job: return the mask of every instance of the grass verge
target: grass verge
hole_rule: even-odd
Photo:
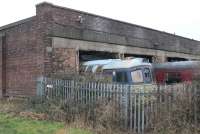
[[[0,134],[54,134],[60,129],[64,127],[64,124],[62,123],[46,121],[38,121],[24,118],[18,117],[14,117],[10,115],[6,114],[4,114],[0,113]]]
[[[49,121],[39,121],[25,118],[12,116],[8,114],[2,113],[0,113],[0,134],[65,134],[66,132],[64,128],[64,123]],[[92,134],[92,133],[86,130],[79,128],[68,128],[67,130],[67,134]]]

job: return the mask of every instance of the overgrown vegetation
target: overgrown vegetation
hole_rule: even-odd
[[[64,103],[58,99],[56,100],[50,100],[52,99],[47,100],[39,98],[33,98],[28,100],[29,108],[33,111],[37,113],[45,113],[46,117],[47,120],[51,120],[62,121],[69,125],[73,125],[75,127],[87,128],[91,130],[95,133],[104,134],[116,132],[115,133],[123,134],[122,133],[121,129],[118,124],[121,120],[119,113],[117,112],[119,107],[118,107],[112,103],[108,103],[110,102],[105,100],[103,101],[99,101],[98,103],[84,104],[76,104],[72,101],[68,100],[68,101]]]
[[[108,103],[104,102],[100,102],[98,103],[95,108],[94,105],[85,105],[87,106],[75,105],[73,102],[63,103],[58,100],[47,100],[39,98],[31,98],[25,100],[11,99],[1,100],[0,103],[0,107],[2,107],[0,114],[1,113],[7,113],[8,115],[12,115],[12,117],[21,117],[24,119],[31,119],[27,121],[29,121],[33,120],[33,122],[37,120],[56,121],[62,122],[66,124],[70,128],[69,130],[73,134],[79,134],[79,132],[84,130],[85,128],[85,134],[89,134],[89,131],[87,131],[87,129],[91,131],[94,133],[99,133],[99,134],[103,133],[107,134],[108,132],[111,133],[114,131],[117,133],[121,134],[122,133],[119,128],[117,128],[118,117],[116,114],[115,116],[111,114],[114,107]],[[21,120],[18,118],[19,120],[12,120],[7,124],[12,124],[12,121],[14,121],[17,125],[17,122]],[[6,128],[5,127],[2,131],[6,131],[4,129],[8,129]],[[31,122],[30,125],[31,127]]]
[[[59,123],[56,118],[52,118],[50,117],[55,116],[50,114],[54,106],[50,109],[48,110],[49,107],[51,103],[51,105],[55,105],[55,103],[51,102],[47,103],[50,104],[45,107],[46,103],[42,103],[39,105],[36,104],[37,99],[24,99],[14,98],[10,99],[1,99],[0,102],[0,134],[66,134],[64,133],[71,134],[92,134],[88,129],[87,131],[87,126],[84,125],[84,127],[80,125],[76,125],[79,123],[67,124],[64,122],[64,118],[62,122],[60,119]],[[60,113],[54,112],[58,115]],[[56,106],[58,110],[59,106]],[[34,105],[29,105],[32,104]]]
[[[176,98],[174,98],[172,105],[170,109],[167,109],[166,105],[160,105],[159,112],[156,116],[153,121],[154,124],[153,129],[151,133],[154,134],[200,134],[200,96],[199,92],[200,88],[199,87],[199,83],[193,83],[193,85],[187,86],[185,92],[179,92],[179,94],[177,94]],[[196,90],[195,94],[193,94],[189,95],[187,90]]]
[[[86,134],[90,134],[90,132],[98,134],[111,134],[115,133],[124,134],[129,133],[123,129],[119,127],[119,122],[123,120],[117,111],[119,110],[119,106],[110,102],[113,100],[106,100],[98,101],[98,103],[92,103],[83,105],[79,103],[77,104],[72,100],[68,100],[64,103],[58,99],[51,99],[39,98],[33,97],[35,98],[23,99],[9,99],[0,101],[0,112],[3,113],[9,113],[9,116],[6,115],[3,119],[1,114],[0,115],[0,124],[4,124],[3,128],[0,126],[0,131],[11,131],[9,130],[4,130],[9,128],[11,126],[5,124],[6,120],[12,124],[12,123],[8,121],[15,121],[14,125],[21,125],[16,123],[17,121],[24,123],[28,121],[29,124],[33,123],[33,127],[36,123],[32,120],[47,120],[40,124],[50,123],[53,121],[57,121],[67,124],[68,127],[74,129],[70,129],[70,133],[74,134],[82,132],[82,134],[84,129],[86,129],[84,133]],[[148,132],[148,133],[153,134],[199,134],[200,132],[199,126],[200,118],[200,108],[199,104],[200,100],[198,95],[199,86],[198,88],[199,83],[195,83],[196,87],[185,87],[185,92],[180,92],[176,94],[176,98],[171,99],[173,102],[169,109],[169,105],[159,105],[158,113],[152,120],[152,125]],[[189,90],[197,90],[196,94],[188,95],[187,88],[195,88]],[[22,118],[9,118],[16,115],[23,117]],[[62,125],[58,125],[59,128],[63,127],[63,123]],[[14,128],[10,130],[19,131]],[[40,131],[40,127],[39,130],[33,130],[39,132]],[[9,134],[13,134],[12,132],[8,133]],[[1,123],[1,117],[3,120]],[[25,121],[20,121],[25,119],[26,117]]]
[[[82,72],[79,74],[73,74],[75,73],[71,74],[59,73],[52,74],[51,73],[50,78],[56,79],[69,80],[74,80],[84,82],[92,82],[90,81],[97,82],[104,82],[111,83],[112,81],[112,75],[108,75],[101,73],[90,73]]]

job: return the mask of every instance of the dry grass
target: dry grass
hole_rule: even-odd
[[[91,130],[94,132],[92,133],[101,134],[110,134],[114,133],[118,134],[122,134],[124,130],[121,129],[119,124],[120,120],[122,120],[119,115],[119,107],[116,105],[110,100],[99,101],[97,104],[90,104],[82,105],[74,104],[74,102],[70,101],[66,102],[65,104],[61,102],[58,100],[42,100],[38,98],[32,98],[30,99],[19,102],[15,102],[14,100],[5,100],[4,104],[6,108],[7,107],[8,111],[14,107],[16,107],[12,110],[13,112],[16,110],[18,115],[24,117],[29,118],[35,120],[49,120],[65,122],[70,128],[80,128],[82,129],[87,128],[87,130]],[[18,110],[19,107],[24,107],[19,109]],[[7,111],[7,110],[4,110],[4,112]]]
[[[119,123],[122,119],[119,114],[119,107],[112,102],[112,100],[108,100],[100,101],[96,104],[84,105],[80,105],[76,104],[72,101],[68,101],[65,105],[58,100],[41,100],[37,98],[36,98],[26,100],[22,99],[5,99],[0,101],[0,112],[7,113],[16,114],[20,116],[27,117],[36,120],[47,120],[66,121],[66,129],[72,128],[76,128],[85,129],[91,131],[96,134],[127,134],[128,132],[119,127]],[[177,94],[176,98],[174,98],[172,107],[168,110],[160,104],[159,112],[156,116],[153,121],[153,126],[149,134],[200,134],[200,127],[195,122],[194,117],[195,113],[194,109],[196,105],[196,110],[198,116],[196,122],[199,123],[200,121],[199,115],[200,113],[199,96],[198,99],[194,99],[194,95],[188,96],[188,94],[180,93],[182,94]]]
[[[25,99],[19,98],[7,98],[5,99],[0,99],[0,108],[1,106],[0,111],[2,113],[11,113],[16,114],[22,112],[20,111],[24,111],[26,106],[25,105]]]
[[[188,94],[180,93],[182,94],[178,94],[173,102],[173,104],[171,108],[167,110],[161,105],[160,106],[159,112],[153,122],[154,122],[154,124],[153,129],[151,133],[154,134],[200,134],[199,121],[197,116],[196,120],[195,119],[195,114],[198,116],[200,114],[198,111],[200,105],[198,104],[199,100],[195,100],[194,97],[194,95],[188,96]],[[196,107],[197,109],[195,110],[194,108]]]

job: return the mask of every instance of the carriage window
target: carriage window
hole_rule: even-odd
[[[135,83],[139,83],[144,82],[143,77],[142,70],[140,69],[138,70],[132,71],[131,73],[132,81]]]
[[[143,71],[144,75],[144,78],[146,82],[151,82],[151,73],[149,68],[144,68],[144,73]]]
[[[181,74],[177,72],[172,72],[174,73],[171,72],[169,73],[167,73],[166,76],[166,83],[169,84],[176,83],[180,83],[182,81],[181,78]]]
[[[103,71],[102,67],[104,66],[101,65],[99,66],[98,67],[96,70],[97,73],[101,73]]]
[[[116,72],[115,76],[116,74],[116,82],[120,82],[127,83],[128,81],[127,75],[126,72]]]
[[[93,66],[89,66],[86,68],[86,72],[92,72],[92,70]]]

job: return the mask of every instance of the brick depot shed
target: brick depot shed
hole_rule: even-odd
[[[32,96],[36,94],[36,80],[40,77],[59,72],[60,73],[77,72],[79,69],[79,62],[95,59],[116,58],[131,56],[148,58],[151,62],[159,62],[179,60],[200,60],[200,42],[195,40],[190,39],[159,31],[144,27],[123,22],[71,9],[56,6],[46,2],[36,5],[36,15],[27,19],[4,26],[0,28],[0,96]]]

